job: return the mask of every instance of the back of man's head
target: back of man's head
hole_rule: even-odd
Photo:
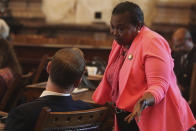
[[[85,61],[81,50],[77,48],[63,48],[65,49],[60,49],[60,50],[56,52],[51,61],[51,63],[49,73],[50,71],[49,76],[52,82],[60,88],[66,89],[77,81],[79,81],[85,69]]]

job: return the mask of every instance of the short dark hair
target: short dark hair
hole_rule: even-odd
[[[136,4],[135,3],[126,1],[127,2],[122,2],[117,5],[116,6],[113,10],[112,13],[112,15],[121,14],[128,12],[130,17],[130,21],[132,25],[133,24],[135,26],[137,26],[140,22],[142,27],[144,24],[144,17],[143,12],[140,7]]]
[[[50,72],[50,77],[52,82],[61,88],[67,89],[67,87],[68,87],[81,78],[82,75],[85,69],[85,61],[81,50],[77,48],[63,48],[65,49],[60,49],[60,50],[56,52],[51,61]]]

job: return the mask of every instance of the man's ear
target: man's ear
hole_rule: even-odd
[[[47,73],[50,74],[51,61],[49,61],[47,67]]]
[[[75,81],[74,86],[76,88],[77,88],[82,80],[82,76],[80,79]]]

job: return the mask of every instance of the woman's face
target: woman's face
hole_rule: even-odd
[[[111,19],[111,23],[110,30],[111,34],[113,35],[115,40],[116,40],[119,45],[130,46],[131,44],[131,43],[137,34],[137,28],[133,25],[130,23],[130,20],[128,12],[124,12],[126,13],[112,15]]]

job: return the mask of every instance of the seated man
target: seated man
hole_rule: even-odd
[[[172,54],[174,58],[174,70],[177,78],[178,84],[182,92],[182,94],[188,102],[189,98],[189,92],[191,80],[192,74],[193,65],[196,61],[196,48],[192,40],[190,32],[185,28],[179,28],[174,33],[172,37],[173,45],[173,50]]]
[[[92,108],[90,104],[80,101],[76,101],[72,100],[72,98],[70,94],[73,90],[74,88],[78,86],[81,80],[81,75],[82,77],[85,67],[85,61],[80,50],[76,48],[66,48],[58,51],[56,53],[48,64],[47,69],[49,76],[46,87],[46,90],[41,94],[40,98],[32,102],[24,104],[19,106],[11,112],[9,113],[5,129],[7,131],[33,131],[40,112],[42,108],[43,107],[47,106],[51,108],[53,112],[63,112],[70,111],[83,110]]]

